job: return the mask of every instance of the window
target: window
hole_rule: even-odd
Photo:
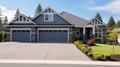
[[[44,20],[47,21],[53,21],[53,14],[44,14]]]
[[[102,33],[101,32],[103,31],[99,30],[95,30],[95,37],[97,38],[101,38]]]

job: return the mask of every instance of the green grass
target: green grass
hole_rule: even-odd
[[[96,44],[96,46],[92,46],[92,52],[103,54],[113,54],[113,46],[112,45],[100,44]],[[114,46],[114,54],[119,55],[120,55],[120,46]]]

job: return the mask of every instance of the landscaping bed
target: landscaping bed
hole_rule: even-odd
[[[74,42],[74,43],[77,47],[78,48],[84,53],[91,59],[95,61],[97,60],[102,61],[120,61],[120,46],[115,46],[103,44],[96,44],[95,46],[91,46],[91,50],[92,49],[90,52],[87,48],[87,45],[84,44],[78,41]],[[114,50],[113,52],[113,48],[114,46]],[[114,53],[114,54],[113,55],[113,53]]]

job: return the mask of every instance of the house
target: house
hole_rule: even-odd
[[[42,11],[39,15],[35,17],[31,20],[26,16],[23,14],[21,14],[17,17],[12,20],[8,25],[4,25],[4,26],[7,30],[7,41],[11,41],[26,42],[72,42],[72,37],[73,31],[74,33],[75,31],[77,38],[78,36],[81,41],[87,41],[87,40],[95,37],[95,32],[96,34],[95,29],[97,26],[93,24],[93,23],[79,17],[71,14],[67,12],[65,12],[59,13],[54,10],[50,7],[47,7],[46,9]],[[102,36],[103,30],[102,32],[101,30],[101,38]],[[99,30],[99,27],[98,28]]]
[[[0,23],[0,32],[2,31],[6,31],[5,30],[3,27],[2,23]]]
[[[120,27],[119,27],[115,29],[114,29],[117,33],[117,40],[120,45]]]

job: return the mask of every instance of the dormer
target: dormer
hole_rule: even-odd
[[[49,6],[47,9],[43,11],[44,17],[44,21],[47,22],[54,21],[54,18],[53,20],[54,16],[53,14],[55,13]]]

